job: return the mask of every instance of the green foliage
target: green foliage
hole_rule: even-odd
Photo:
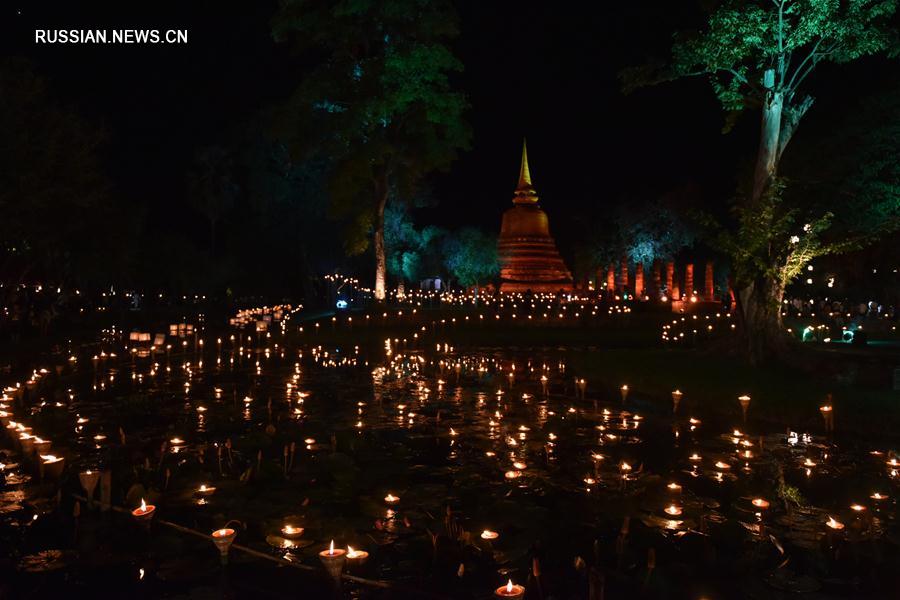
[[[468,287],[483,284],[496,277],[499,273],[499,264],[497,252],[497,238],[477,229],[471,228],[465,228],[448,237],[444,245],[445,265],[455,279],[462,285]]]
[[[416,228],[405,203],[397,202],[388,202],[385,214],[385,238],[388,273],[407,282],[414,282],[426,276],[439,274],[442,267],[440,258],[441,244],[447,233],[444,229],[433,226],[427,226],[421,229]]]
[[[685,220],[663,200],[655,200],[644,203],[625,203],[620,206],[609,227],[593,228],[590,233],[591,238],[585,245],[586,255],[580,258],[581,268],[590,273],[597,268],[616,263],[626,256],[631,263],[651,264],[656,260],[664,260],[673,259],[678,252],[694,244],[696,235],[693,226]]]
[[[324,149],[335,164],[330,185],[331,215],[345,224],[344,239],[346,252],[356,255],[368,249],[370,232],[378,225],[378,206],[389,189],[400,199],[410,199],[423,176],[435,170],[447,168],[459,150],[468,146],[470,131],[462,116],[468,105],[464,95],[454,89],[450,75],[463,69],[446,44],[457,34],[457,18],[449,1],[403,0],[282,0],[272,27],[277,40],[289,41],[307,56],[317,57],[315,66],[304,77],[288,109],[287,127],[296,134],[302,148]]]
[[[813,187],[811,192],[819,203],[827,202],[840,218],[835,223],[837,232],[849,238],[864,238],[873,239],[900,229],[900,106],[900,88],[896,87],[890,91],[864,99],[827,141],[815,140],[818,144],[809,146],[801,156],[807,156],[807,177],[820,184]]]
[[[670,76],[707,75],[718,98],[727,111],[740,111],[747,107],[758,106],[768,91],[781,92],[787,97],[792,96],[815,66],[825,61],[842,63],[886,51],[895,56],[898,49],[896,32],[889,23],[897,8],[897,0],[732,0],[717,7],[710,16],[706,29],[697,33],[676,35]],[[771,79],[767,81],[765,72],[772,70]]]
[[[832,197],[838,188],[848,201],[842,202],[805,201],[800,185],[789,193],[785,189],[786,179],[778,177],[778,166],[787,145],[813,100],[800,92],[802,82],[822,62],[844,63],[882,52],[895,57],[898,51],[897,34],[892,22],[899,0],[729,0],[714,7],[702,31],[676,34],[672,52],[672,64],[664,70],[635,69],[625,73],[626,88],[679,77],[700,75],[708,77],[717,96],[733,123],[733,116],[750,107],[762,107],[764,119],[752,190],[739,195],[733,209],[733,224],[716,224],[708,215],[701,219],[711,232],[714,243],[731,257],[735,282],[740,288],[764,279],[773,290],[782,289],[815,257],[857,247],[874,233],[895,227],[897,216],[896,129],[881,137],[876,127],[867,128],[863,135],[871,138],[873,149],[854,156],[853,161],[864,166],[826,194]]]
[[[195,165],[188,178],[188,199],[191,205],[203,215],[210,225],[211,251],[215,254],[217,227],[225,215],[233,206],[238,193],[238,186],[234,179],[234,162],[229,150],[221,146],[210,146],[200,151],[196,158]]]
[[[108,284],[112,275],[121,273],[132,223],[113,201],[110,183],[100,165],[100,152],[106,136],[80,117],[53,101],[44,81],[26,61],[11,59],[0,62],[0,211],[3,225],[0,229],[0,277],[7,282],[76,283]]]
[[[735,281],[752,281],[759,277],[776,281],[782,288],[799,275],[805,265],[816,257],[835,252],[840,248],[841,243],[828,243],[823,235],[830,227],[833,217],[830,212],[804,211],[785,200],[785,179],[777,178],[767,189],[760,201],[752,205],[735,203],[732,210],[737,225],[732,228],[725,228],[707,214],[698,215],[698,221],[707,227],[711,243],[730,257]]]

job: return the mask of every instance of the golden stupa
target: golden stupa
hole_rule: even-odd
[[[537,293],[572,289],[572,276],[559,254],[554,240],[549,231],[548,215],[538,205],[538,196],[532,184],[527,155],[527,147],[523,141],[522,158],[518,184],[513,197],[513,207],[504,212],[498,244],[498,252],[501,268],[501,292],[523,292],[528,290]]]

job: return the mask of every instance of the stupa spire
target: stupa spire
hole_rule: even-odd
[[[527,142],[523,137],[523,144],[519,178],[514,197],[514,203],[535,203],[539,200],[532,183],[527,153]]]
[[[527,155],[527,140],[523,138],[523,144],[519,180],[517,188],[519,190],[532,188],[532,184]]]

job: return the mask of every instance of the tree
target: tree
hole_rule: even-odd
[[[120,274],[127,251],[131,223],[113,201],[111,185],[101,165],[100,156],[106,135],[76,114],[54,101],[46,81],[35,72],[31,64],[21,59],[0,60],[0,213],[3,225],[0,229],[0,280],[3,284],[0,294],[15,294],[19,284],[68,285],[109,285],[111,276]],[[0,298],[0,305],[8,301]]]
[[[449,76],[463,69],[446,44],[457,34],[457,17],[449,0],[341,0],[334,2],[319,0],[282,0],[272,28],[277,40],[289,40],[320,59],[302,83],[290,106],[304,136],[318,144],[327,144],[336,163],[330,187],[333,214],[346,222],[345,246],[350,254],[361,253],[373,245],[375,258],[375,298],[382,301],[385,296],[387,265],[384,240],[384,212],[389,197],[394,190],[399,199],[410,199],[417,184],[429,172],[448,167],[460,149],[468,147],[470,132],[462,117],[467,105],[464,95],[454,89]]]
[[[388,274],[408,282],[414,282],[428,275],[437,275],[441,270],[440,250],[441,242],[448,233],[442,228],[430,225],[418,230],[409,213],[407,203],[389,201],[385,212],[385,242]]]
[[[454,278],[462,285],[466,287],[476,287],[476,294],[479,285],[496,277],[499,273],[499,264],[497,252],[497,238],[477,229],[471,228],[464,228],[448,237],[444,246],[445,265]]]
[[[897,9],[897,0],[732,0],[718,5],[710,15],[705,29],[697,34],[677,34],[670,68],[656,75],[645,69],[633,69],[625,73],[626,88],[680,77],[707,76],[728,117],[726,131],[738,115],[755,109],[761,112],[760,134],[753,175],[734,203],[734,223],[729,227],[719,227],[715,239],[731,256],[743,350],[753,363],[784,352],[786,339],[781,322],[781,304],[785,286],[815,257],[847,249],[847,240],[827,240],[827,233],[833,229],[833,213],[825,211],[804,210],[792,203],[786,192],[786,181],[780,177],[779,167],[787,147],[814,101],[803,89],[808,77],[821,63],[848,63],[878,53],[896,54],[898,40],[890,22]]]
[[[327,219],[327,195],[325,185],[330,165],[323,157],[310,157],[303,161],[294,161],[284,142],[254,133],[261,128],[254,122],[249,129],[254,132],[244,144],[241,160],[244,176],[241,185],[248,201],[248,211],[253,217],[251,223],[259,233],[262,256],[255,256],[254,261],[264,261],[266,256],[280,255],[290,260],[291,271],[298,276],[288,281],[300,283],[307,307],[317,300],[313,282],[317,274],[335,271],[339,266],[333,260],[341,255],[336,224]]]
[[[228,150],[221,146],[211,146],[201,150],[197,155],[195,167],[189,177],[189,201],[205,218],[209,224],[210,242],[210,255],[215,258],[216,251],[217,229],[224,215],[233,207],[238,191],[238,187],[234,180],[234,161]]]

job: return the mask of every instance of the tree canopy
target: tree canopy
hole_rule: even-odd
[[[447,44],[457,33],[457,17],[450,1],[402,0],[282,0],[273,24],[275,39],[287,41],[318,59],[301,80],[298,90],[288,107],[290,127],[306,145],[325,146],[335,164],[330,187],[332,215],[345,223],[345,250],[354,255],[368,250],[373,231],[376,260],[376,296],[383,294],[386,265],[383,243],[383,216],[388,195],[393,192],[400,199],[410,199],[422,177],[435,170],[447,168],[459,150],[469,145],[470,131],[463,117],[468,104],[464,95],[454,89],[450,75],[462,70],[462,64],[455,58]]]
[[[445,265],[453,277],[462,285],[466,287],[481,285],[488,282],[499,274],[499,262],[497,252],[497,241],[496,237],[474,228],[464,228],[449,236],[444,245]]]

